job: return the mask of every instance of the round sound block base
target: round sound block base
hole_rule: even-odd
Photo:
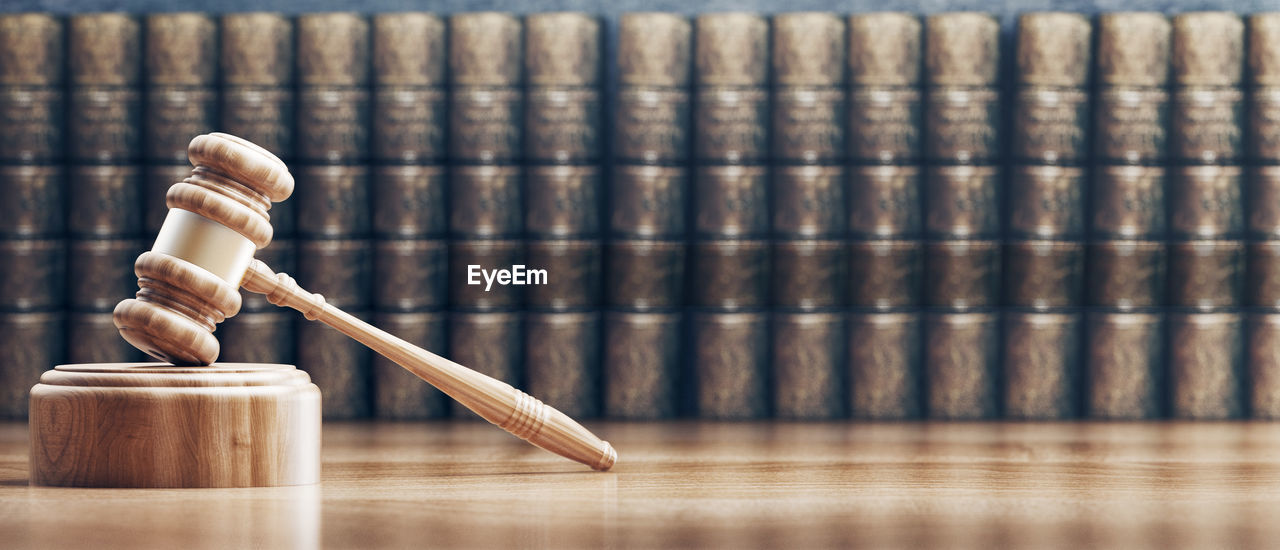
[[[312,484],[318,482],[321,416],[319,391],[306,373],[288,365],[224,363],[205,367],[179,367],[158,363],[64,364],[44,373],[31,391],[29,420],[31,441],[30,470],[32,485],[91,487],[250,487]]]

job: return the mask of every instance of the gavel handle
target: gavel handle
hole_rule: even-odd
[[[450,396],[488,421],[537,446],[601,471],[608,470],[616,461],[616,452],[608,442],[603,441],[566,415],[506,383],[480,373],[422,349],[366,323],[327,303],[321,295],[306,292],[287,274],[274,272],[261,261],[254,259],[241,283],[245,289],[265,296],[273,304],[297,309],[309,320],[317,320],[336,329],[403,367]]]

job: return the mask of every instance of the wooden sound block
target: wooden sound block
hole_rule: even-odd
[[[33,485],[93,487],[245,487],[313,484],[318,481],[321,428],[320,392],[306,373],[286,364],[225,363],[204,367],[178,367],[161,363],[63,364],[45,373],[31,391],[30,414],[30,477]]]

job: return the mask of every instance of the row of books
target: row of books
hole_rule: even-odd
[[[521,387],[575,417],[656,418],[1160,418],[1280,417],[1280,47],[1280,14],[1186,13],[1023,13],[1011,52],[1002,50],[998,22],[990,14],[808,13],[624,14],[612,30],[588,13],[476,14],[157,14],[0,14],[0,194],[0,314],[2,415],[25,416],[27,389],[54,363],[140,360],[143,356],[118,337],[109,312],[137,288],[131,265],[165,220],[164,190],[190,172],[184,148],[193,135],[219,130],[250,139],[285,159],[298,181],[295,196],[271,209],[275,241],[257,256],[334,304],[414,343]],[[246,294],[241,313],[218,328],[225,361],[296,363],[320,385],[328,418],[467,416],[431,388],[338,333]],[[616,58],[603,59],[601,43],[616,32]],[[1002,77],[1002,56],[1013,56],[1015,70]]]

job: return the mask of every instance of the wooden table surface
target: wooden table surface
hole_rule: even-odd
[[[484,423],[327,423],[324,432],[323,482],[318,486],[252,489],[138,490],[28,487],[26,425],[21,423],[0,424],[0,548],[335,548],[452,546],[475,547],[655,547],[806,548],[813,547],[920,548],[1005,547],[1241,548],[1280,546],[1280,423],[1153,423],[1149,424],[929,423],[895,424],[839,423],[681,423],[659,424],[593,423],[588,427],[616,445],[620,459],[612,472],[598,473],[530,446]]]

